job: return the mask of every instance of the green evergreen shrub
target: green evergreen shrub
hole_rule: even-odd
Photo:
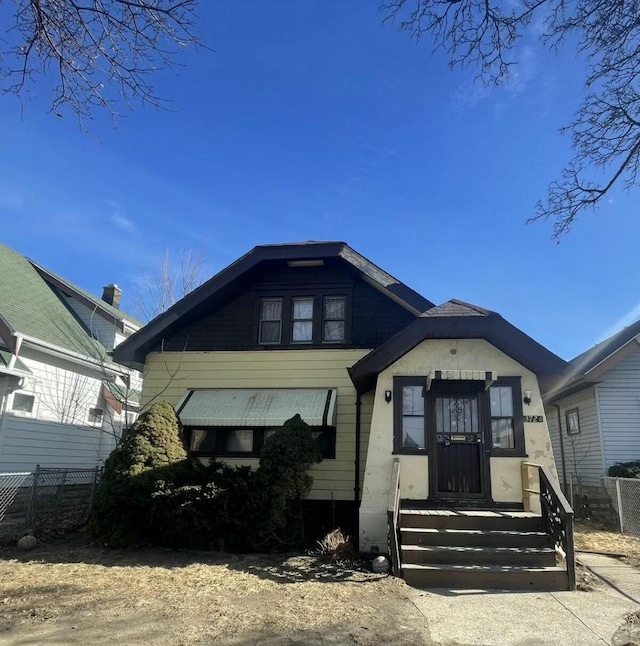
[[[263,486],[269,493],[269,502],[267,524],[267,530],[275,539],[287,543],[300,542],[304,537],[304,524],[302,516],[301,500],[310,492],[314,480],[308,472],[312,464],[321,462],[322,457],[316,446],[310,427],[297,414],[283,424],[285,425],[268,438],[264,445],[257,474]]]
[[[153,540],[153,493],[162,488],[165,480],[188,479],[187,474],[190,470],[185,449],[181,439],[179,423],[173,407],[165,401],[155,402],[148,410],[142,413],[123,440],[114,450],[106,461],[103,475],[96,493],[91,525],[91,531],[95,537],[113,546],[144,544]]]
[[[103,477],[96,495],[91,527],[94,536],[108,545],[119,547],[153,544],[175,548],[212,549],[237,552],[275,550],[300,544],[304,537],[301,501],[310,491],[313,481],[307,470],[322,459],[313,439],[310,427],[297,415],[288,421],[265,442],[259,466],[255,471],[246,466],[232,467],[216,460],[206,464],[188,458],[180,437],[179,425],[173,408],[161,401],[141,415],[129,434],[107,460]]]
[[[617,463],[608,468],[608,474],[610,477],[631,478],[635,478],[640,479],[640,460],[631,461],[622,463]]]

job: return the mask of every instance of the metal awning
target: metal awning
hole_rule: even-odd
[[[298,413],[309,426],[336,426],[336,388],[300,388],[298,389],[214,389],[192,390],[187,392],[178,408],[178,417],[184,426],[249,427],[280,427],[289,419]]]

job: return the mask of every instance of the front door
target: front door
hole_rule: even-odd
[[[428,434],[430,446],[430,497],[438,499],[471,500],[485,500],[489,494],[487,486],[489,466],[488,455],[485,451],[486,439],[485,409],[483,383],[470,381],[437,381],[432,383],[428,396],[429,413],[428,418]]]

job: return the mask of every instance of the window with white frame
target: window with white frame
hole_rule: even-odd
[[[14,392],[11,407],[11,412],[21,415],[27,416],[31,416],[35,414],[35,396],[33,393],[23,392]]]

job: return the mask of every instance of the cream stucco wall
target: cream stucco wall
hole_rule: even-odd
[[[155,398],[162,398],[176,406],[187,390],[195,388],[292,388],[297,387],[338,388],[337,404],[336,459],[327,459],[310,469],[314,482],[310,499],[354,501],[354,481],[356,392],[346,370],[370,351],[366,350],[269,350],[234,352],[176,352],[152,353],[147,356],[142,397],[143,404]],[[369,394],[362,397],[361,420],[361,486],[364,476],[364,458],[366,454],[373,399],[373,395]],[[258,459],[226,459],[227,463],[257,466]]]
[[[398,457],[400,461],[401,497],[412,499],[426,499],[428,495],[428,456],[393,455],[393,403],[386,403],[384,396],[385,390],[393,390],[393,378],[397,376],[426,376],[432,370],[469,370],[492,371],[499,377],[521,376],[522,391],[532,390],[532,405],[522,407],[524,415],[545,416],[536,375],[484,340],[459,340],[432,340],[424,341],[381,373],[378,377],[374,400],[360,512],[360,550],[386,552],[387,536],[387,520],[386,515],[393,458]],[[491,457],[490,462],[490,482],[492,497],[495,502],[522,503],[521,461],[525,458],[509,458]],[[529,460],[549,467],[555,476],[553,455],[546,420],[542,423],[525,423],[525,447]]]

